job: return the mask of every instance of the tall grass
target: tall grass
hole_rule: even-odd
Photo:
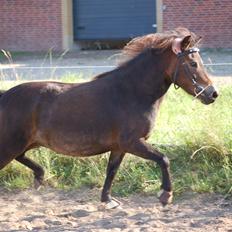
[[[171,161],[171,170],[174,190],[177,195],[186,191],[205,192],[216,192],[228,195],[232,195],[232,111],[231,103],[232,95],[232,85],[228,86],[224,85],[220,87],[220,96],[215,103],[207,106],[189,96],[181,90],[177,91],[171,88],[162,104],[161,109],[157,118],[156,126],[149,140],[150,143],[164,153],[167,154]],[[107,154],[90,158],[75,158],[62,156],[44,148],[41,148],[29,151],[27,155],[37,161],[45,168],[46,174],[46,184],[54,187],[67,189],[74,188],[78,188],[82,186],[99,187],[103,185],[108,156]],[[136,192],[153,193],[159,189],[160,183],[160,170],[155,163],[136,158],[128,154],[122,164],[114,183],[113,190],[115,194],[126,195]],[[31,171],[15,161],[0,171],[0,186],[8,188],[27,188],[32,186],[33,176]],[[4,83],[0,88],[9,88],[9,84]],[[70,78],[64,77],[64,81],[70,81]],[[71,77],[72,82],[76,77]]]

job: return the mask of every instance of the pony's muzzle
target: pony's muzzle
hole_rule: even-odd
[[[200,99],[202,103],[208,105],[206,104],[210,104],[214,102],[218,96],[219,95],[217,90],[216,90],[214,86],[210,85],[211,86],[208,86],[204,88],[201,86],[197,86],[195,90],[196,94],[196,96]]]

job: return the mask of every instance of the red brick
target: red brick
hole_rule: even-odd
[[[40,51],[47,50],[51,48],[55,50],[62,50],[62,38],[61,15],[61,0],[1,0],[0,7],[0,49],[10,50],[25,51]]]
[[[203,37],[203,42],[202,46],[212,48],[232,48],[232,0],[220,0],[222,1],[214,0],[183,0],[179,1],[175,0],[163,0],[163,3],[166,7],[163,13],[163,29],[166,30],[174,29],[175,27],[182,26],[189,28],[190,30]]]
[[[0,0],[0,49],[22,51],[41,51],[51,49],[58,50],[62,50],[62,19],[61,0]],[[232,48],[232,0],[180,0],[163,0],[163,4],[166,8],[163,13],[163,29],[166,30],[174,29],[175,27],[182,26],[186,27],[203,37],[203,46],[213,48]]]

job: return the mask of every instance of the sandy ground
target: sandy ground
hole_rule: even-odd
[[[135,195],[128,198],[120,198],[122,205],[120,209],[106,210],[103,204],[98,201],[100,190],[96,189],[87,189],[68,191],[55,190],[46,188],[39,191],[33,190],[16,191],[10,192],[0,188],[0,231],[21,231],[47,231],[51,232],[72,231],[88,232],[97,231],[101,232],[106,231],[118,231],[135,232],[139,231],[148,232],[165,231],[163,232],[174,231],[207,231],[211,232],[218,231],[223,231],[232,232],[232,199],[225,199],[221,196],[213,194],[197,194],[189,193],[174,201],[174,204],[166,207],[162,207],[154,196]]]

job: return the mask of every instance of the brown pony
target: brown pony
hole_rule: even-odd
[[[131,58],[113,70],[100,75],[90,82],[78,84],[69,84],[54,82],[32,82],[19,85],[1,94],[0,101],[0,170],[14,159],[33,170],[35,177],[35,183],[37,187],[42,184],[44,173],[42,167],[27,157],[24,153],[33,148],[43,146],[63,154],[71,156],[90,156],[111,151],[108,165],[106,178],[100,201],[108,203],[108,207],[115,207],[119,204],[111,198],[111,184],[126,152],[158,163],[162,172],[162,180],[160,201],[163,205],[172,201],[172,188],[171,184],[168,158],[146,142],[153,127],[155,118],[162,98],[172,84],[183,89],[188,93],[198,98],[205,104],[213,103],[218,95],[204,69],[197,45],[199,38],[193,33],[184,28],[179,28],[162,34],[152,34],[134,39],[124,48],[124,52]]]

